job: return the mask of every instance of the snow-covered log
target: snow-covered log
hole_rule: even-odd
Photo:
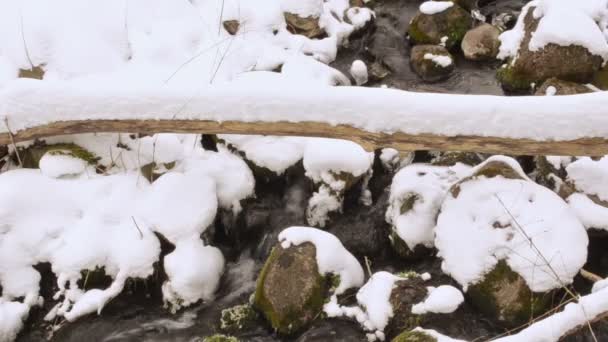
[[[218,86],[195,89],[177,89],[170,87],[129,87],[121,85],[92,85],[63,82],[45,82],[25,80],[16,82],[0,91],[0,145],[57,135],[93,132],[130,132],[221,133],[287,135],[340,138],[355,141],[369,150],[379,147],[393,147],[402,151],[421,150],[448,150],[511,154],[548,155],[587,155],[596,156],[608,154],[608,94],[601,92],[590,94],[555,97],[512,97],[416,93],[389,89],[342,87],[293,88],[275,84],[258,89]]]

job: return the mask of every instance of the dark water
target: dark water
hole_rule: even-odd
[[[247,302],[255,287],[255,279],[278,234],[283,228],[293,225],[305,225],[305,207],[313,187],[303,174],[302,167],[298,165],[287,172],[283,178],[268,181],[257,179],[256,200],[246,204],[242,215],[235,219],[227,215],[219,215],[210,238],[213,245],[219,246],[228,260],[227,269],[215,301],[196,305],[174,314],[163,308],[158,283],[150,285],[136,284],[109,303],[100,316],[92,315],[70,324],[58,322],[45,323],[42,319],[51,304],[40,310],[33,311],[18,341],[114,342],[137,341],[202,341],[204,337],[219,333],[220,314],[223,309]],[[333,66],[347,73],[353,60],[362,59],[369,65],[374,61],[380,61],[390,70],[390,74],[380,81],[372,81],[369,86],[381,85],[415,91],[475,94],[504,94],[495,79],[496,63],[475,63],[464,60],[456,51],[456,70],[450,78],[440,83],[425,84],[409,69],[409,46],[405,36],[409,22],[414,15],[421,1],[394,0],[380,0],[376,9],[376,27],[354,37],[349,47],[342,50]],[[392,177],[376,164],[370,186],[375,202],[369,207],[357,203],[358,193],[347,194],[344,214],[334,218],[327,230],[337,235],[363,263],[365,257],[370,258],[372,271],[386,270],[393,271],[413,270],[432,273],[430,285],[449,284],[453,281],[441,273],[439,260],[431,256],[417,263],[399,261],[392,253],[387,241],[388,227],[384,220],[387,197],[386,189]],[[318,320],[309,329],[298,336],[283,340],[274,334],[260,318],[254,328],[233,335],[245,341],[366,341],[365,335],[357,324],[347,320]],[[456,338],[479,341],[485,341],[506,331],[502,328],[494,325],[465,303],[457,312],[429,326]],[[604,276],[608,259],[603,247],[608,241],[608,237],[601,236],[592,241],[588,269]],[[501,13],[516,13],[526,1],[522,0],[481,1],[481,12],[489,18]],[[54,280],[47,267],[43,277],[43,294],[48,300],[53,292]],[[600,321],[592,326],[597,339],[608,341],[608,325]],[[592,334],[585,330],[563,340],[575,342],[593,341]],[[590,285],[577,278],[577,287],[587,291]]]

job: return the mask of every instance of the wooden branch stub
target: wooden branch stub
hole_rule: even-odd
[[[413,134],[397,133],[391,134],[370,132],[347,125],[334,126],[320,122],[251,122],[229,121],[219,122],[207,120],[76,120],[56,122],[13,132],[12,137],[15,142],[19,142],[59,135],[102,132],[139,133],[174,133],[237,134],[324,137],[350,140],[360,144],[368,151],[384,147],[391,147],[401,151],[425,150],[478,152],[496,154],[529,155],[599,156],[608,155],[608,138],[586,138],[564,141],[541,141],[529,139],[519,139],[496,137],[466,136],[447,136],[427,134]],[[0,133],[0,145],[11,145],[11,135],[7,133]]]

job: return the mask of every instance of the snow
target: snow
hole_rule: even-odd
[[[556,94],[557,90],[554,86],[548,86],[546,90],[545,95],[550,96],[554,96]]]
[[[423,2],[420,6],[419,9],[423,14],[430,15],[440,13],[452,7],[455,4],[451,1],[425,1],[427,2]]]
[[[608,309],[608,288],[604,288],[596,292],[581,297],[575,302],[567,304],[562,311],[534,323],[516,334],[500,338],[495,340],[501,342],[525,342],[529,341],[546,342],[556,342],[563,336],[574,328],[586,325],[591,320],[601,317]]]
[[[368,331],[378,331],[383,332],[393,314],[393,309],[389,299],[396,282],[404,279],[387,272],[383,271],[374,274],[362,288],[358,291],[356,296],[358,304],[363,308],[365,315],[363,320],[358,322]]]
[[[362,85],[368,82],[368,71],[367,67],[363,61],[359,60],[355,60],[352,64],[350,69],[350,73],[353,78],[354,78],[356,85]]]
[[[183,239],[177,242],[175,250],[169,254],[164,259],[164,266],[169,280],[163,284],[162,289],[164,299],[171,307],[174,312],[179,308],[188,306],[201,300],[207,301],[213,299],[213,296],[219,285],[221,277],[224,271],[225,260],[220,250],[215,247],[209,246],[205,246],[200,239],[193,237],[189,239]]]
[[[608,186],[605,185],[608,180],[608,158],[604,157],[599,160],[595,161],[588,157],[582,157],[566,166],[567,176],[567,181],[574,186],[578,192],[571,195],[566,200],[587,229],[591,228],[608,230],[608,209],[603,205],[592,200],[589,196],[594,196],[601,201],[608,202]]]
[[[304,153],[303,161],[307,176],[316,182],[323,182],[331,185],[336,181],[333,175],[337,175],[342,172],[347,173],[355,177],[359,177],[370,170],[373,159],[373,153],[366,152],[360,145],[346,140],[320,138],[312,140],[307,144]]]
[[[574,185],[577,190],[589,195],[595,195],[601,200],[608,201],[608,157],[602,157],[599,161],[595,161],[588,157],[583,157],[570,164],[566,167],[567,175],[567,179]]]
[[[321,274],[334,274],[340,276],[340,282],[333,294],[333,296],[339,295],[348,289],[354,287],[360,287],[364,281],[364,274],[363,269],[355,257],[347,250],[344,247],[338,238],[327,232],[315,228],[307,227],[292,227],[284,229],[279,235],[278,238],[281,244],[282,248],[288,248],[293,245],[297,246],[305,242],[309,242],[315,245],[317,265]]]
[[[46,176],[54,178],[59,178],[63,176],[75,176],[84,172],[87,167],[87,162],[79,158],[66,154],[46,152],[42,157],[39,162],[40,171]]]
[[[390,89],[354,87],[307,88],[304,92],[296,86],[281,82],[270,93],[266,87],[228,87],[227,84],[201,88],[194,94],[189,90],[149,85],[130,87],[123,83],[110,85],[72,82],[56,82],[19,79],[0,89],[0,120],[6,116],[12,132],[56,121],[87,119],[169,119],[174,118],[222,121],[237,120],[248,122],[317,122],[348,125],[371,132],[387,133],[428,134],[472,135],[532,139],[536,141],[553,140],[568,140],[586,137],[604,137],[608,135],[608,118],[602,110],[608,103],[608,95],[604,92],[556,97],[516,97],[419,93]],[[0,132],[6,132],[6,125],[0,125]],[[482,117],[485,125],[478,124]],[[586,120],[579,120],[583,114]],[[533,113],[528,108],[536,108]]]
[[[429,313],[438,313],[447,314],[456,311],[460,305],[464,302],[464,295],[456,288],[449,285],[442,285],[436,288],[434,287],[427,287],[429,293],[427,298],[423,302],[412,305],[412,313],[419,315]]]
[[[465,342],[464,340],[456,339],[449,337],[440,333],[435,330],[431,329],[425,329],[418,327],[412,330],[417,331],[425,333],[433,337],[438,341],[436,342]]]
[[[538,51],[548,44],[553,43],[561,46],[578,45],[587,48],[592,54],[601,56],[605,61],[608,57],[608,45],[605,34],[608,21],[607,0],[590,0],[580,1],[558,0],[534,0],[525,5],[514,28],[501,34],[499,38],[501,42],[498,58],[502,59],[510,57],[517,57],[525,32],[524,27],[524,18],[533,7],[533,17],[540,20],[538,26],[531,39],[528,47],[529,51]]]
[[[394,177],[390,189],[389,205],[386,212],[386,221],[393,226],[394,232],[412,249],[418,245],[422,245],[430,248],[434,247],[434,230],[438,213],[444,198],[449,188],[469,171],[470,167],[459,163],[451,167],[434,166],[423,164],[412,164],[400,170]],[[401,212],[405,202],[412,201],[414,201],[411,210]]]
[[[437,55],[430,53],[425,53],[423,57],[426,60],[430,60],[435,64],[438,66],[445,68],[451,65],[453,62],[451,57],[446,55]]]
[[[15,340],[18,333],[22,328],[24,322],[28,315],[29,307],[25,304],[19,302],[7,301],[0,297],[0,341],[7,342]]]
[[[282,175],[286,169],[294,165],[303,158],[304,150],[308,138],[292,137],[266,136],[258,136],[236,135],[221,134],[217,137],[225,141],[244,153],[246,158],[258,166],[263,167],[274,172],[278,175]]]
[[[382,148],[379,158],[384,168],[388,171],[394,171],[399,166],[400,162],[400,158],[399,151],[393,148]]]
[[[329,214],[333,212],[340,212],[342,209],[342,199],[337,196],[332,192],[331,188],[325,185],[321,185],[317,191],[313,193],[308,203],[307,212],[307,221],[310,225],[324,228],[329,219]]]
[[[213,222],[218,204],[217,188],[215,180],[194,166],[183,172],[167,172],[151,184],[137,172],[131,171],[104,176],[91,173],[69,178],[51,178],[37,170],[25,169],[10,171],[0,175],[1,202],[0,217],[3,223],[0,238],[0,283],[5,301],[25,297],[23,304],[28,307],[40,304],[39,291],[40,274],[31,266],[41,262],[49,262],[57,278],[58,290],[53,299],[60,301],[47,315],[47,320],[61,315],[71,321],[89,313],[101,311],[106,303],[122,291],[127,278],[145,278],[153,273],[153,264],[159,261],[160,244],[153,232],[162,234],[177,246],[165,259],[165,266],[169,280],[163,287],[166,301],[186,306],[201,299],[208,300],[217,287],[223,268],[223,258],[217,249],[204,245],[198,236]],[[76,286],[83,270],[94,270],[102,267],[105,274],[113,278],[112,284],[106,289],[94,289],[86,291]]]
[[[470,285],[481,281],[485,275],[492,270],[499,260],[505,260],[510,268],[524,279],[533,292],[543,292],[569,284],[586,261],[588,238],[585,230],[572,209],[559,197],[548,189],[526,179],[507,179],[500,176],[489,178],[477,176],[460,183],[457,197],[452,193],[448,194],[443,203],[437,220],[435,244],[443,261],[442,266],[443,271],[451,276],[466,289]],[[489,162],[505,162],[523,177],[523,172],[514,160],[505,157],[495,156],[471,170],[471,175]]]

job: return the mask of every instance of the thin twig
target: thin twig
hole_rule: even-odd
[[[10,129],[8,122],[8,117],[5,117],[4,120],[5,125],[11,141],[11,143],[15,151],[19,164],[20,167],[23,167],[23,163],[16,145],[12,131]]]
[[[133,222],[140,235],[140,239],[143,239],[143,233],[137,223],[134,217],[132,215],[131,217]]]

